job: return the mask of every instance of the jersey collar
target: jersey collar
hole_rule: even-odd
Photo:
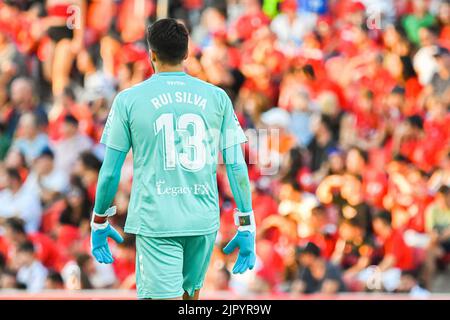
[[[186,75],[186,73],[182,71],[177,71],[179,72],[159,72],[154,75],[161,76],[182,76]]]

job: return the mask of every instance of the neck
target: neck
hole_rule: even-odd
[[[160,64],[155,66],[156,72],[156,73],[169,72],[183,72],[184,70],[183,64],[181,63],[176,65]]]

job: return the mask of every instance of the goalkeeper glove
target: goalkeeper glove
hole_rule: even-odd
[[[116,207],[111,207],[102,215],[97,214],[94,212],[92,217],[91,226],[91,250],[92,254],[99,263],[111,264],[114,261],[108,243],[108,238],[112,238],[114,240],[118,243],[122,243],[123,239],[116,229],[111,226],[107,220],[103,223],[95,223],[94,220],[95,216],[106,217],[106,218],[112,216],[116,213]]]
[[[237,260],[232,270],[234,274],[243,274],[247,269],[252,270],[254,267],[256,259],[255,248],[255,235],[256,229],[253,211],[246,213],[242,213],[238,210],[235,210],[234,216],[235,224],[239,227],[236,234],[223,250],[224,254],[231,254],[238,246],[239,252]]]

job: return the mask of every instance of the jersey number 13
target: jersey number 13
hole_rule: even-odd
[[[199,171],[206,165],[206,148],[204,142],[206,134],[206,130],[204,121],[199,115],[191,113],[187,113],[180,116],[176,121],[176,130],[174,124],[174,115],[171,113],[164,113],[158,117],[154,125],[155,136],[162,132],[164,153],[164,170],[172,170],[176,168],[177,162],[177,158],[181,167],[189,171]],[[186,138],[183,142],[182,151],[177,156],[177,152],[175,144],[175,130],[183,135],[187,133],[191,124],[193,133],[186,136]],[[193,156],[191,158],[188,152],[189,150],[193,152]]]

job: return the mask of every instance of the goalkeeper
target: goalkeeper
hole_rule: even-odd
[[[99,263],[113,263],[113,257],[108,245],[108,237],[120,243],[124,239],[107,221],[115,212],[115,208],[111,206],[119,184],[121,168],[128,152],[132,148],[134,175],[125,232],[136,235],[136,274],[137,294],[139,299],[198,299],[210,259],[219,225],[219,212],[216,173],[218,154],[222,152],[230,185],[238,208],[234,215],[237,231],[236,235],[223,250],[228,255],[238,248],[238,257],[233,269],[233,273],[243,273],[255,265],[255,223],[252,210],[249,178],[241,147],[246,138],[236,118],[231,101],[222,89],[190,76],[183,72],[183,64],[188,52],[188,32],[184,26],[173,19],[157,20],[149,29],[147,37],[151,60],[155,73],[151,78],[119,93],[114,100],[101,140],[107,148],[98,181],[96,198],[91,226],[91,247],[93,256]]]

